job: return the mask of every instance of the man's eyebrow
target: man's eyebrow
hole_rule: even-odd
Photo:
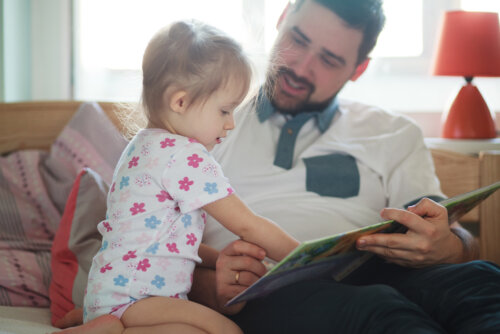
[[[297,27],[295,25],[292,29],[295,33],[301,36],[301,38],[302,38],[308,42],[312,41]]]
[[[344,66],[346,63],[346,62],[344,58],[328,50],[329,49],[322,48],[323,53],[327,56],[335,59],[339,62]]]
[[[325,48],[322,48],[322,51],[326,56],[334,59],[341,63],[343,65],[347,64],[346,63],[345,59],[343,57],[336,54]],[[292,29],[293,32],[297,34],[303,39],[307,42],[310,43],[311,41],[298,27],[294,26]]]

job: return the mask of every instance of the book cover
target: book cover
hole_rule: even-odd
[[[296,282],[326,275],[331,275],[335,280],[340,281],[375,254],[357,250],[355,246],[356,240],[363,235],[378,233],[404,233],[407,228],[392,220],[389,220],[351,231],[301,243],[301,244],[252,285],[229,301],[226,306],[264,296],[280,288]],[[490,185],[440,201],[439,203],[448,209],[448,223],[456,221],[493,193],[500,188],[500,181]]]

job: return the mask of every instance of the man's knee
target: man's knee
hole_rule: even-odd
[[[486,261],[479,260],[450,266],[449,270],[444,274],[447,278],[444,282],[448,281],[448,286],[452,286],[458,289],[478,287],[485,285],[483,284],[500,286],[500,267],[493,263]]]
[[[414,305],[395,289],[387,285],[377,284],[378,285],[358,286],[354,287],[353,291],[353,296],[351,300],[354,307],[360,308],[360,307],[373,314],[373,312],[378,313],[382,312],[385,313],[389,313],[395,309],[399,309],[409,307],[414,309]]]
[[[500,267],[492,262],[480,260],[468,262],[462,264],[464,273],[469,274],[490,277],[499,277],[500,273]]]

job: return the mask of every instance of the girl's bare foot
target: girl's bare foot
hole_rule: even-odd
[[[61,319],[57,320],[54,324],[55,327],[63,329],[66,328],[75,326],[80,325],[83,323],[83,309],[81,308],[75,308],[64,315]]]

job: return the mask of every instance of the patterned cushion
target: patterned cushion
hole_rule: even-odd
[[[106,183],[111,181],[113,171],[126,142],[97,103],[83,103],[55,141],[49,152],[38,150],[22,150],[0,157],[0,266],[2,274],[0,276],[0,305],[48,307],[50,302],[48,291],[51,279],[50,260],[50,252],[53,240],[59,225],[64,207],[74,181],[83,167],[90,167],[100,175]]]

